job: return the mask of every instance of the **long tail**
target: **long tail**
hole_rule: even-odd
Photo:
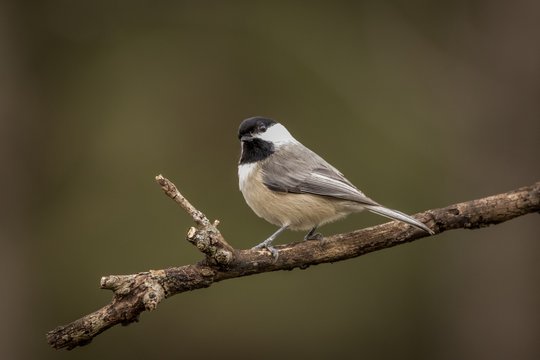
[[[436,233],[424,224],[408,215],[396,210],[392,210],[381,206],[363,205],[369,211],[388,218],[401,221],[420,229],[425,231],[432,235]]]

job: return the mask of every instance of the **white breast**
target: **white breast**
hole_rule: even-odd
[[[245,185],[246,182],[250,175],[252,175],[253,171],[255,170],[256,164],[257,163],[249,163],[245,164],[242,164],[238,166],[239,187],[239,189],[243,192]]]

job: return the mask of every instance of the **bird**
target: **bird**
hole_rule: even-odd
[[[283,125],[273,119],[261,116],[244,119],[239,126],[238,137],[241,143],[241,151],[238,167],[239,187],[248,206],[260,217],[279,228],[265,240],[251,249],[267,249],[277,261],[279,253],[271,244],[285,229],[308,231],[303,240],[319,240],[324,237],[316,231],[318,227],[345,217],[349,214],[366,210],[385,217],[403,222],[433,235],[434,231],[421,222],[402,212],[384,207],[367,196],[344,177],[342,173],[314,152],[295,139]]]

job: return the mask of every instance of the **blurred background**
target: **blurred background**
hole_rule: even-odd
[[[0,160],[2,165],[0,223],[2,294],[0,301],[0,359],[216,358],[241,359],[360,357],[368,359],[536,359],[540,358],[540,220],[536,213],[493,227],[472,231],[459,230],[343,262],[287,272],[266,274],[223,282],[208,289],[171,297],[130,327],[117,326],[97,337],[91,345],[68,352],[50,349],[44,333],[99,308],[110,300],[111,292],[99,289],[99,277],[195,263],[202,255],[183,239],[192,221],[153,181],[160,172],[175,182],[192,203],[213,219],[220,219],[223,234],[234,247],[247,248],[263,240],[276,229],[251,213],[238,190],[236,168],[239,150],[236,132],[241,119],[256,115],[270,116],[284,123],[295,137],[327,159],[367,194],[383,204],[410,213],[503,192],[540,181],[540,3],[536,1],[426,1],[412,0],[308,2],[92,1],[53,0],[41,2],[5,0],[0,3]],[[387,221],[372,214],[359,214],[321,229],[326,234],[345,232]],[[288,232],[277,243],[299,241],[304,234]]]

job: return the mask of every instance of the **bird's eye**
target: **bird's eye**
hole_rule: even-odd
[[[261,133],[266,131],[267,129],[268,128],[264,125],[260,125],[258,130],[260,131],[258,132],[262,132]]]

